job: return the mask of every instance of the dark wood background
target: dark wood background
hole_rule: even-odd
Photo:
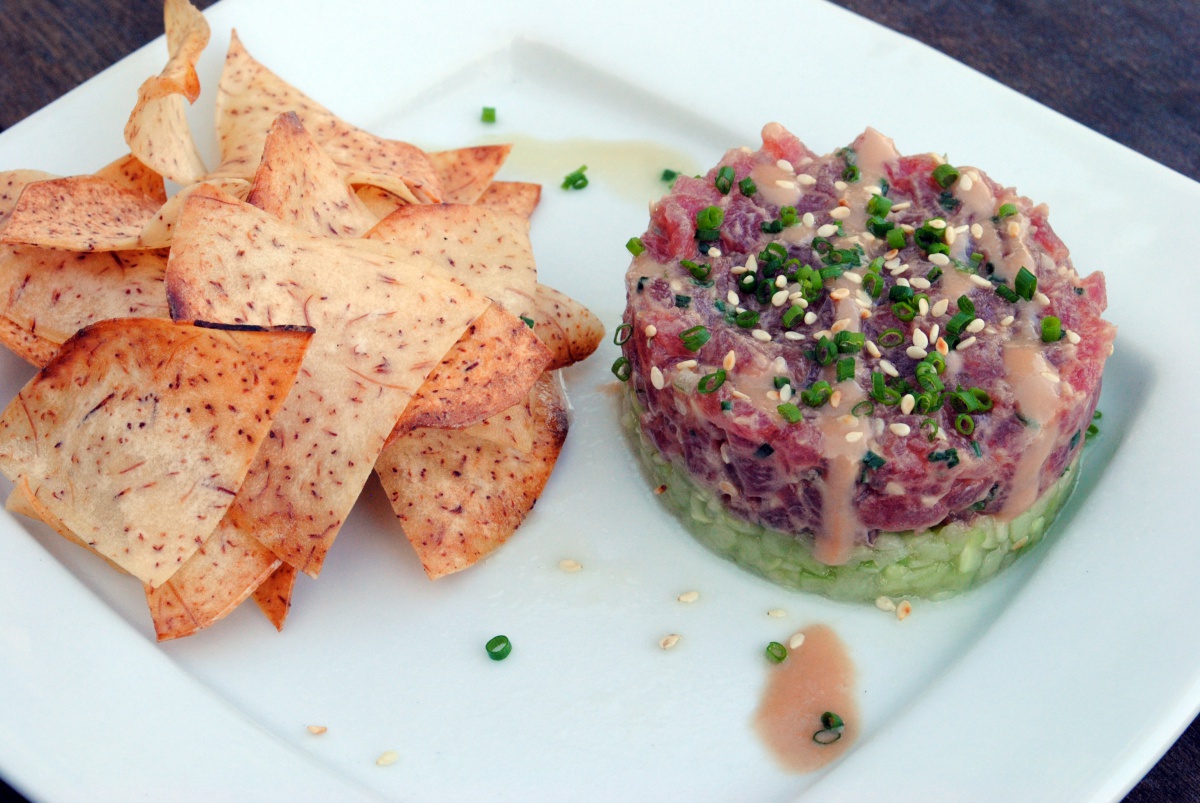
[[[1015,0],[970,2],[947,0],[835,0],[838,4],[925,43],[1113,139],[1193,179],[1200,180],[1200,0]],[[161,4],[147,0],[0,0],[0,130],[7,128],[152,39],[162,32]],[[1200,723],[1198,719],[1126,799],[1126,803],[1200,803]],[[192,0],[202,9],[213,0]]]

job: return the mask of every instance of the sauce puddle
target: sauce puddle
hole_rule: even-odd
[[[804,642],[779,665],[772,668],[760,705],[754,716],[754,725],[761,739],[782,767],[793,772],[813,772],[838,758],[855,742],[859,728],[858,709],[854,694],[855,671],[844,644],[832,629],[822,624],[803,629]],[[822,722],[822,715],[828,712],[835,714],[845,723],[839,738],[828,744],[821,744],[816,739],[828,740],[831,735]]]

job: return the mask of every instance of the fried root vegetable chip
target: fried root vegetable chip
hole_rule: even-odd
[[[207,171],[193,138],[186,116],[187,104],[195,101],[201,91],[195,65],[210,37],[210,29],[202,14],[186,0],[165,0],[164,17],[169,59],[162,73],[147,79],[138,90],[138,100],[124,128],[125,140],[134,156],[160,174],[180,184],[190,184],[202,178]]]
[[[25,479],[21,478],[15,484],[5,504],[5,508],[10,511],[44,523],[50,527],[67,540],[90,551],[90,546],[77,536],[42,503],[31,489]],[[104,558],[118,572],[125,574],[125,570],[110,559]]]
[[[460,430],[418,429],[396,440],[380,455],[375,468],[406,535],[417,552],[428,576],[435,579],[468,567],[502,545],[530,511],[548,479],[566,435],[567,421],[564,402],[554,377],[544,374],[531,393],[533,412],[533,447],[527,455]]]
[[[271,551],[224,519],[198,550],[159,588],[144,587],[158,641],[163,641],[190,635],[212,624],[230,613],[257,589],[281,564],[281,560]]]
[[[393,193],[378,187],[369,185],[359,185],[354,187],[355,193],[372,215],[378,220],[386,217],[398,208],[409,203]]]
[[[314,326],[316,334],[300,375],[233,505],[250,533],[292,565],[314,577],[364,483],[390,431],[427,375],[491,302],[444,277],[438,266],[377,242],[313,237],[288,226],[254,207],[207,189],[190,196],[177,225],[167,273],[167,292],[173,316],[255,324],[295,323]]]
[[[591,311],[565,294],[547,285],[539,283],[532,297],[526,304],[532,308],[530,315],[535,322],[534,331],[551,352],[552,360],[546,370],[555,370],[566,367],[584,359],[595,351],[604,335],[603,325]]]
[[[155,198],[97,176],[74,176],[34,182],[26,185],[13,209],[0,237],[0,243],[29,245],[79,251],[100,251],[123,250],[143,247],[139,239],[142,230],[157,214],[162,203]]]
[[[442,190],[442,203],[475,204],[486,190],[513,148],[510,144],[477,146],[453,150],[427,153],[428,158],[438,175]]]
[[[158,587],[192,556],[225,514],[297,373],[312,332],[297,329],[271,330],[194,325],[155,319],[121,319],[96,323],[71,338],[0,416],[0,470],[14,482],[23,480],[54,517],[93,549],[153,587]]]
[[[469,327],[428,376],[395,425],[393,437],[416,427],[462,428],[475,424],[519,402],[552,359],[549,352],[522,320],[493,305]]]
[[[482,206],[501,209],[511,212],[527,219],[531,217],[540,201],[542,188],[540,184],[520,182],[492,182],[475,203]]]
[[[278,114],[295,111],[307,129],[354,185],[367,184],[386,189],[412,204],[441,201],[441,190],[437,176],[425,153],[414,146],[399,141],[383,139],[350,125],[284,81],[250,56],[234,33],[232,37],[217,95],[217,131],[223,160],[213,175],[251,178],[259,163],[268,130]]]
[[[14,170],[10,171],[0,172],[0,228],[5,225],[25,186],[31,183],[56,178],[55,175],[36,170]]]
[[[270,576],[256,588],[252,596],[258,607],[277,630],[282,630],[284,622],[290,610],[292,594],[297,576],[296,568],[286,563],[282,563]]]
[[[120,187],[134,191],[151,199],[160,204],[166,203],[167,199],[163,177],[131,154],[127,154],[97,171],[95,175]]]
[[[313,235],[331,237],[360,237],[375,225],[378,220],[352,190],[341,171],[310,135],[294,112],[288,112],[276,118],[267,137],[261,162],[256,173],[247,202],[288,223]]]
[[[180,211],[189,196],[203,187],[221,192],[243,200],[250,192],[251,183],[245,179],[235,178],[217,178],[189,185],[183,188],[161,207],[155,217],[144,227],[140,237],[141,244],[148,248],[169,248],[173,239],[173,230]]]
[[[412,253],[432,260],[463,280],[474,290],[483,293],[501,304],[514,315],[523,315],[537,284],[537,272],[530,242],[528,221],[511,213],[461,204],[402,206],[380,221],[366,235],[367,239],[377,240],[401,247]]]

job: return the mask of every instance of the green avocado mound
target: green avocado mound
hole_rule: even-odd
[[[694,483],[683,466],[667,461],[646,438],[638,425],[639,410],[631,389],[623,394],[622,423],[652,487],[666,487],[659,497],[700,543],[723,557],[782,586],[845,601],[875,601],[879,596],[945,599],[986,582],[1039,543],[1074,488],[1078,477],[1079,457],[1069,465],[1057,483],[1042,494],[1030,509],[1008,523],[982,514],[969,522],[954,522],[922,532],[879,533],[873,545],[857,546],[845,565],[829,566],[813,558],[811,535],[793,536],[736,518],[727,512],[719,495]]]

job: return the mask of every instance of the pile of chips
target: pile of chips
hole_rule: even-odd
[[[277,629],[283,627],[298,571],[315,577],[372,470],[378,474],[402,528],[432,579],[463,569],[497,548],[514,532],[541,493],[566,436],[567,421],[559,383],[548,373],[586,357],[598,346],[603,327],[582,305],[538,282],[527,222],[540,197],[539,185],[493,181],[511,146],[483,146],[433,153],[374,135],[346,123],[255,61],[234,34],[217,91],[217,128],[222,162],[210,172],[194,144],[184,110],[201,92],[195,64],[210,35],[205,18],[185,0],[165,0],[168,65],[142,85],[124,133],[131,153],[89,176],[57,177],[25,169],[0,174],[0,342],[41,370],[0,415],[0,469],[15,485],[6,507],[43,522],[142,582],[159,640],[189,635],[223,617],[251,596]],[[182,187],[168,200],[164,178]]]

